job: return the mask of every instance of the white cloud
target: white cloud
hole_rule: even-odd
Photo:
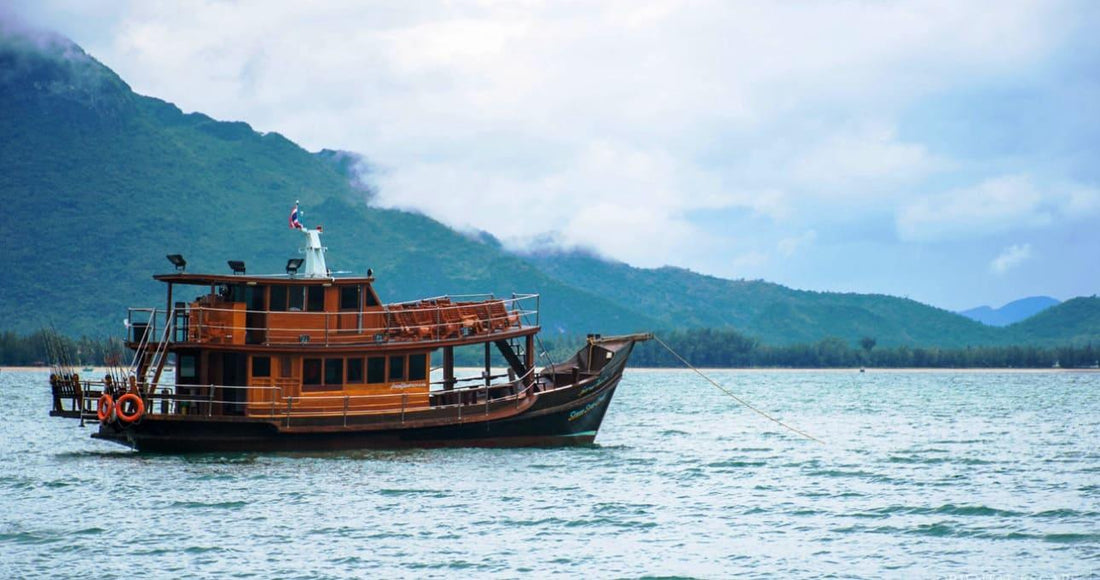
[[[1100,194],[1085,176],[1077,184],[1018,159],[985,165],[954,151],[974,144],[923,142],[906,124],[906,113],[944,95],[981,93],[987,85],[1030,86],[1032,73],[1067,55],[1067,37],[1093,34],[1079,3],[1051,0],[777,3],[742,0],[573,3],[452,1],[405,3],[338,0],[316,3],[265,0],[199,1],[13,0],[29,15],[72,36],[138,90],[221,119],[245,120],[261,131],[277,131],[310,149],[341,148],[363,153],[381,172],[377,204],[417,209],[454,226],[486,230],[515,246],[546,238],[589,247],[640,266],[670,263],[706,272],[783,274],[781,257],[808,255],[845,236],[920,242],[964,239],[1084,219],[1100,211]],[[928,188],[938,179],[975,180],[976,185],[929,196]],[[976,127],[1005,121],[974,116]]]
[[[817,232],[814,230],[809,230],[797,236],[785,238],[779,241],[777,247],[780,253],[787,257],[792,256],[801,249],[812,244],[817,238]]]
[[[767,263],[770,259],[769,253],[757,250],[751,250],[746,252],[733,255],[729,265],[732,271],[738,271],[751,270],[759,267]]]
[[[1037,187],[1028,175],[1008,175],[988,179],[974,186],[917,198],[900,209],[896,218],[897,233],[903,240],[924,242],[969,239],[1013,230],[1038,228],[1090,216],[1100,211],[1100,191],[1077,184],[1068,185],[1060,184]]]
[[[1083,218],[1090,217],[1100,212],[1100,189],[1075,184],[1065,188],[1061,193],[1064,197],[1062,201],[1064,214],[1071,218]]]
[[[920,143],[907,143],[899,141],[893,128],[880,124],[860,127],[853,131],[838,131],[813,144],[793,164],[793,175],[803,184],[817,191],[829,191],[839,187],[838,193],[850,195],[875,190],[867,187],[868,182],[899,183],[915,177],[922,177],[944,167],[946,162],[935,159]],[[857,190],[852,185],[858,185],[863,187]]]
[[[1018,227],[1032,227],[1049,223],[1052,217],[1041,208],[1042,195],[1032,185],[1030,177],[1018,175],[1011,175],[986,180],[974,186],[919,198],[901,208],[897,218],[898,233],[903,239],[915,241],[933,241],[971,237],[998,232]]]
[[[1004,249],[990,264],[990,271],[999,275],[1004,274],[1008,271],[1015,268],[1032,257],[1032,249],[1030,244],[1024,243],[1025,244],[1012,245]]]

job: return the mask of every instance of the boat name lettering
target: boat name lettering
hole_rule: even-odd
[[[570,412],[568,420],[573,421],[585,415],[603,402],[607,395],[606,393],[587,404],[583,407]]]

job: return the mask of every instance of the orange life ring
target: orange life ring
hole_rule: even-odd
[[[133,393],[126,393],[119,398],[116,404],[117,415],[120,421],[124,423],[131,423],[135,421],[143,415],[145,410],[145,406],[143,400],[137,395]],[[125,409],[124,403],[131,400],[134,401],[135,409],[133,413],[127,413]]]
[[[110,417],[115,404],[113,399],[110,394],[104,392],[98,400],[97,405],[97,417],[100,422],[105,422]]]

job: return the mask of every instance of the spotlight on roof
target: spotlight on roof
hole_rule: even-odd
[[[372,268],[368,268],[367,272],[367,276],[368,278],[373,277],[373,270]]]
[[[291,276],[296,275],[303,262],[303,258],[292,258],[288,260],[286,266],[286,273]]]
[[[178,254],[170,254],[165,257],[175,266],[176,270],[181,272],[185,270],[187,262],[182,255]]]
[[[230,260],[226,262],[232,270],[234,274],[246,274],[246,269],[245,262],[238,260]]]

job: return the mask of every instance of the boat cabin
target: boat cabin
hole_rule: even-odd
[[[309,230],[304,272],[300,272],[303,260],[290,260],[285,275],[247,275],[242,262],[230,261],[231,274],[190,274],[181,256],[168,256],[180,272],[153,276],[167,285],[166,307],[129,309],[127,345],[135,351],[134,373],[140,384],[155,389],[170,355],[174,354],[176,380],[167,413],[218,415],[274,415],[287,412],[287,407],[306,413],[390,410],[433,405],[431,366],[433,352],[441,349],[443,377],[435,386],[444,394],[461,381],[454,374],[454,347],[484,343],[486,367],[480,378],[490,386],[490,345],[497,347],[508,362],[514,392],[533,382],[534,336],[539,330],[536,294],[499,298],[490,295],[437,297],[402,303],[383,304],[373,286],[373,271],[366,276],[341,276],[326,269],[318,231]],[[191,301],[173,301],[180,286],[199,287],[198,296]],[[450,399],[437,393],[435,403],[448,403]]]

